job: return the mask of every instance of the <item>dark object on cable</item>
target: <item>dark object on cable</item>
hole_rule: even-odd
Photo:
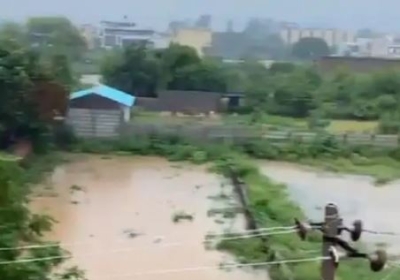
[[[337,237],[325,236],[324,235],[324,239],[327,241],[332,242],[337,245],[344,249],[347,253],[347,257],[354,258],[364,258],[369,260],[370,262],[370,267],[372,271],[377,272],[381,271],[384,268],[387,261],[387,256],[386,251],[382,250],[378,250],[371,254],[368,254],[360,252],[356,249],[350,246],[349,243]]]
[[[361,236],[361,234],[363,230],[363,225],[361,220],[355,220],[353,224],[353,230],[350,232],[351,238],[354,242],[359,240]]]
[[[346,231],[350,233],[351,240],[355,242],[359,240],[363,231],[363,224],[361,220],[357,220],[353,222],[353,228],[344,227],[340,227],[338,231],[339,236],[344,231]]]
[[[387,261],[387,255],[386,251],[382,250],[377,250],[372,254],[368,256],[368,258],[370,262],[370,269],[375,272],[379,272],[380,271],[384,268]]]

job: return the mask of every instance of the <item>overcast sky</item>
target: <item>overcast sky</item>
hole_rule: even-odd
[[[246,20],[251,17],[269,17],[281,20],[297,22],[303,25],[321,25],[325,27],[358,28],[366,26],[382,30],[400,30],[400,0],[394,0],[108,0],[4,0],[0,0],[0,19],[15,19],[20,20],[33,15],[64,15],[80,23],[95,23],[102,19],[109,19],[113,20],[121,18],[125,15],[143,27],[154,27],[160,29],[164,29],[170,20],[175,19],[195,18],[201,14],[211,14],[213,18],[213,25],[219,29],[224,27],[228,19],[232,18],[237,28],[241,27]]]

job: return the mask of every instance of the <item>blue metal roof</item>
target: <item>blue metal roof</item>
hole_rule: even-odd
[[[133,106],[136,98],[133,96],[129,94],[111,87],[109,87],[105,85],[98,85],[98,86],[84,90],[78,91],[71,94],[70,97],[71,100],[92,94],[95,94],[109,99],[129,107]]]

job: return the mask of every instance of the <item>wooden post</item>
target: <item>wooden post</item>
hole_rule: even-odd
[[[340,226],[341,222],[339,215],[337,206],[331,203],[326,205],[325,209],[324,230],[324,235],[331,236],[338,236],[338,227]],[[322,261],[321,279],[324,280],[335,280],[335,271],[336,269],[334,264],[331,259],[327,259]],[[329,251],[330,247],[335,245],[334,243],[324,240],[322,246],[322,253],[323,257],[329,257],[330,255]]]

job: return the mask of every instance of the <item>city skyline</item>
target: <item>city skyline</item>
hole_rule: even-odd
[[[367,27],[378,30],[391,32],[400,30],[400,26],[396,26],[398,15],[396,7],[400,8],[400,3],[390,0],[373,1],[367,4],[360,0],[327,0],[323,1],[313,0],[303,0],[301,4],[302,9],[299,9],[299,2],[294,0],[265,1],[259,0],[246,1],[240,0],[221,0],[213,2],[209,0],[153,0],[141,1],[115,0],[111,2],[86,0],[84,6],[79,0],[62,1],[37,0],[34,5],[30,0],[0,0],[2,7],[0,11],[0,18],[8,20],[22,20],[30,16],[37,16],[60,15],[65,16],[78,23],[96,23],[103,19],[117,20],[126,15],[140,26],[160,29],[164,29],[170,21],[175,20],[193,19],[202,14],[210,14],[213,18],[213,27],[217,30],[224,30],[228,20],[232,18],[236,30],[242,29],[247,21],[251,17],[268,18],[284,21],[295,22],[304,27],[311,27],[357,29]]]

